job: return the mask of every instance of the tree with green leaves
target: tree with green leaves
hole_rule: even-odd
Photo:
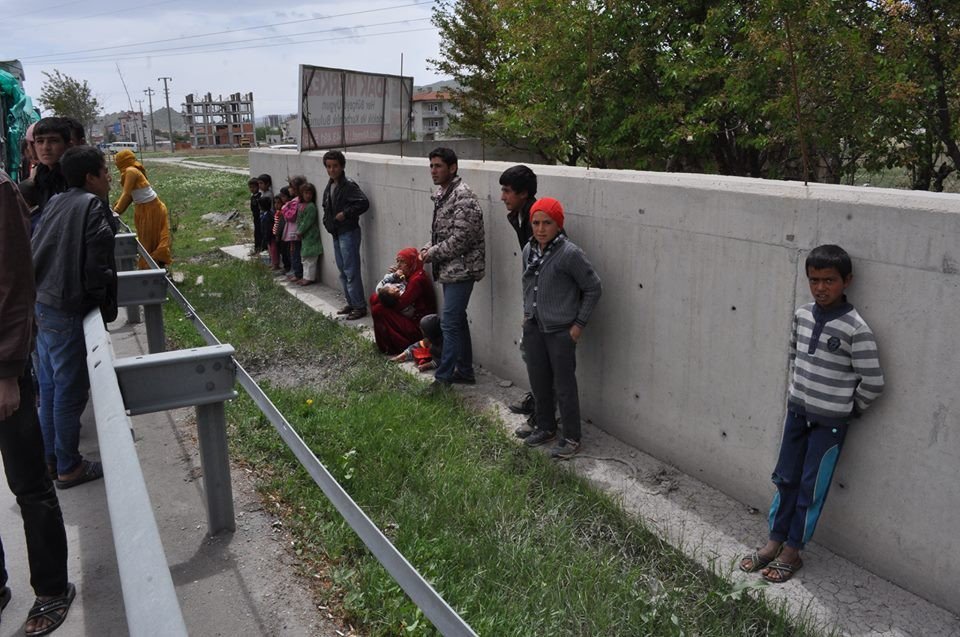
[[[80,81],[62,73],[57,69],[52,73],[42,72],[47,79],[43,83],[39,100],[45,108],[53,112],[55,116],[74,118],[82,123],[85,129],[89,129],[100,114],[102,109],[100,102],[93,94],[86,81]]]

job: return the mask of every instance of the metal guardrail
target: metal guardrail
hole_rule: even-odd
[[[354,501],[322,463],[239,362],[233,360],[237,381],[271,423],[304,468],[338,511],[375,557],[444,637],[476,637],[476,633],[446,602],[406,559]],[[183,294],[170,282],[166,291],[180,306],[206,343],[214,347],[223,345],[207,326]],[[138,251],[152,269],[161,269],[139,243]],[[198,420],[201,414],[198,406]]]
[[[130,429],[131,424],[126,412],[113,362],[113,348],[99,311],[93,309],[83,320],[87,354],[87,362],[101,458],[108,468],[104,476],[107,501],[129,631],[131,635],[161,635],[175,637],[188,634],[177,597]]]

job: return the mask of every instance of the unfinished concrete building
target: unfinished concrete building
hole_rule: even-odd
[[[217,100],[213,100],[211,94],[207,93],[202,100],[195,100],[193,94],[187,95],[183,104],[183,116],[193,147],[198,148],[221,147],[255,147],[255,125],[253,101],[253,92],[245,94],[233,93],[226,101],[219,95]]]

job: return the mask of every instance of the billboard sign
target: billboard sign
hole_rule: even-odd
[[[367,73],[338,69],[300,65],[300,151],[326,149],[389,142],[404,141],[407,135],[412,99],[413,77]]]

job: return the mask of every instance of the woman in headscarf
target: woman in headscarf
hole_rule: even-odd
[[[379,349],[386,354],[395,355],[401,352],[412,343],[422,338],[420,320],[426,315],[436,313],[436,301],[433,288],[423,269],[423,263],[416,248],[408,247],[398,252],[395,264],[385,278],[394,281],[380,286],[370,299],[370,305],[376,343]]]
[[[122,194],[113,207],[114,213],[123,214],[132,201],[134,205],[134,220],[138,239],[153,259],[161,268],[171,263],[171,240],[167,208],[159,198],[147,179],[145,169],[130,149],[123,149],[116,154],[115,163],[121,174]],[[141,257],[139,265],[140,269],[149,269],[146,261]]]

